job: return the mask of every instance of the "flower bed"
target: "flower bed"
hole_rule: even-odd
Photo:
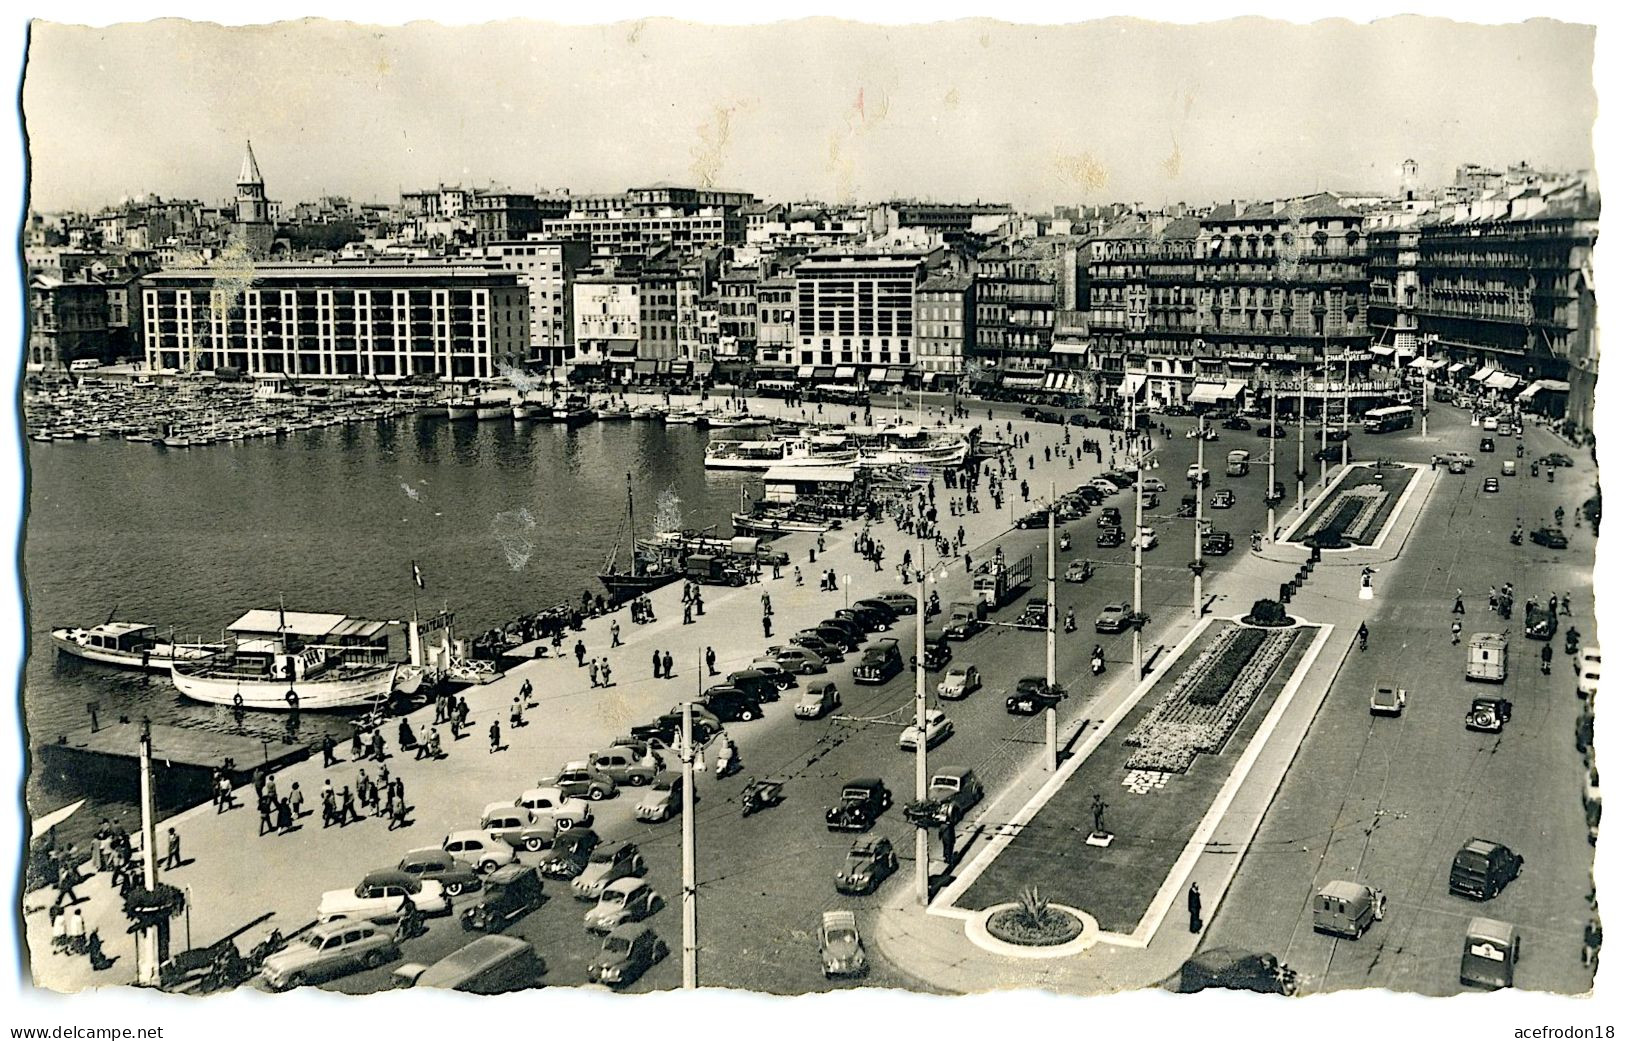
[[[1082,933],[1084,922],[1072,914],[1050,907],[1035,926],[1024,909],[1020,907],[1008,907],[995,912],[985,922],[989,934],[1002,941],[1023,946],[1051,946],[1067,943]]]
[[[1231,626],[1214,638],[1203,652],[1183,671],[1170,690],[1125,738],[1124,744],[1135,749],[1124,768],[1184,774],[1200,753],[1215,753],[1221,750],[1298,636],[1295,629],[1271,631]]]
[[[1325,548],[1346,548],[1349,544],[1371,545],[1396,505],[1414,469],[1407,466],[1362,466],[1353,466],[1345,473],[1332,493],[1327,496],[1293,536],[1294,541],[1313,543],[1319,535]]]

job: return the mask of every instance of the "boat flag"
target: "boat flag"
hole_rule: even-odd
[[[413,579],[418,589],[424,589],[425,585],[421,571],[418,565],[413,560],[412,567]]]

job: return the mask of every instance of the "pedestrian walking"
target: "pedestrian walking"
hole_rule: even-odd
[[[512,703],[510,711],[510,724],[511,728],[516,729],[526,725],[523,716],[523,704],[521,699],[516,696]],[[596,660],[594,664],[596,667]]]
[[[685,625],[693,624],[693,608],[692,601],[684,602],[682,624]]]
[[[262,837],[269,831],[275,830],[274,813],[274,803],[268,796],[260,794],[257,805],[260,817],[258,834]]]
[[[771,616],[773,612],[771,599],[769,594],[764,592],[761,597],[761,602],[764,615]]]
[[[323,768],[334,766],[338,761],[335,755],[336,745],[334,738],[330,735],[324,735],[322,742]]]
[[[704,657],[709,676],[715,676],[719,674],[715,664],[717,659],[716,653],[712,647],[707,646]]]
[[[585,664],[586,648],[584,642],[578,639],[574,647],[574,652],[578,663],[578,667],[583,667]]]
[[[696,614],[702,616],[705,614],[703,598],[698,588],[696,588],[693,604],[694,610]]]
[[[589,666],[590,685],[595,688],[599,686],[599,666],[596,658]]]
[[[803,585],[803,576],[799,565],[793,567],[794,584],[799,587]]]
[[[611,647],[617,647],[621,646],[621,632],[618,620],[613,620],[610,628],[611,638]]]
[[[294,818],[288,799],[276,800],[276,821],[278,834],[286,834],[294,830]]]
[[[1465,614],[1462,590],[1458,588],[1455,595],[1454,605],[1452,609],[1453,614]]]
[[[1192,882],[1187,895],[1187,903],[1189,914],[1189,927],[1192,934],[1200,933],[1202,925],[1202,904],[1200,891],[1197,885]]]
[[[1452,641],[1453,646],[1460,644],[1460,634],[1462,630],[1462,624],[1460,620],[1454,620],[1451,627]]]
[[[363,759],[363,736],[362,727],[356,726],[352,734],[351,745],[351,760],[357,760]]]
[[[182,864],[180,839],[174,827],[169,827],[166,833],[166,856],[159,866],[166,870],[178,868]]]
[[[301,818],[305,815],[304,806],[305,799],[297,781],[293,782],[290,788],[288,799],[291,809],[295,816]]]
[[[665,678],[673,678],[673,668],[674,660],[669,650],[662,655],[662,661]]]
[[[374,731],[372,737],[372,755],[377,761],[382,762],[386,760],[387,756],[385,745],[385,740],[381,731]]]
[[[658,649],[652,652],[652,674],[653,678],[661,678],[662,672],[662,662],[661,653]]]
[[[612,686],[611,675],[611,669],[609,660],[606,655],[601,661],[600,669],[602,684],[606,688]]]
[[[420,727],[415,744],[415,749],[414,760],[421,760],[427,753],[427,742],[428,728],[426,724]]]
[[[339,797],[339,823],[341,827],[353,822],[360,822],[361,818],[355,807],[355,801],[348,786],[345,786],[341,791]]]
[[[772,620],[771,615],[764,614],[762,618],[762,625],[764,638],[771,638],[772,634]]]
[[[500,725],[498,720],[493,719],[489,729],[490,744],[489,753],[495,753],[501,749],[501,736]]]

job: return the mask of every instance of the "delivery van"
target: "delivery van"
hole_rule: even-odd
[[[492,934],[477,939],[431,965],[411,964],[400,966],[393,975],[405,986],[435,987],[475,994],[497,994],[538,987],[546,967],[532,944],[516,937]]]
[[[1472,681],[1500,683],[1505,681],[1507,673],[1507,638],[1501,634],[1482,632],[1473,634],[1468,643],[1466,679]]]
[[[1470,923],[1465,937],[1460,972],[1460,981],[1465,984],[1495,989],[1510,987],[1514,984],[1514,969],[1520,955],[1521,936],[1516,928],[1508,923],[1486,918],[1474,918]]]
[[[1358,940],[1375,923],[1382,920],[1385,914],[1386,898],[1382,892],[1358,883],[1345,881],[1333,881],[1321,888],[1313,902],[1313,926],[1316,931]]]

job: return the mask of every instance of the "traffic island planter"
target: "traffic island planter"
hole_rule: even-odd
[[[976,946],[993,954],[1028,960],[1073,957],[1095,946],[1099,937],[1099,925],[1091,915],[1075,908],[1054,904],[1049,905],[1046,917],[1062,920],[1052,938],[1030,936],[1019,938],[1002,924],[1011,916],[1023,914],[1020,903],[1008,902],[995,905],[966,919],[966,935]]]
[[[1391,517],[1419,470],[1412,465],[1383,462],[1348,466],[1334,485],[1321,496],[1282,541],[1298,543],[1319,550],[1343,550],[1372,547],[1380,542]]]

